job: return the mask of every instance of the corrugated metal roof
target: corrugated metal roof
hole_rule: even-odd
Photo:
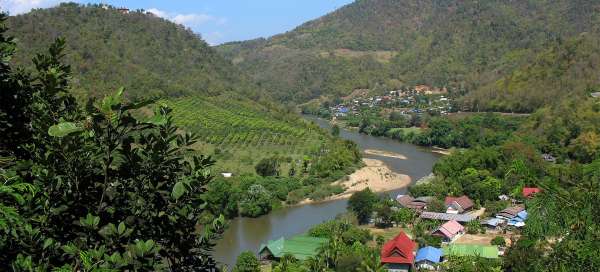
[[[442,213],[426,212],[422,212],[420,216],[421,218],[426,219],[449,221],[454,220],[458,222],[469,222],[475,219],[471,216],[466,214],[452,214]]]
[[[381,250],[381,263],[404,264],[412,264],[414,260],[414,255],[413,251],[417,244],[411,240],[404,232],[400,232],[395,238],[389,241],[384,244]]]
[[[487,246],[473,245],[457,244],[453,244],[443,249],[444,255],[453,256],[477,256],[485,258],[494,259],[498,258],[498,246]]]
[[[261,245],[259,252],[264,252],[262,251],[267,250],[276,258],[281,258],[284,254],[289,254],[293,255],[296,259],[301,260],[305,260],[309,257],[317,255],[320,247],[327,243],[328,239],[324,238],[320,238],[305,236],[296,236],[289,239],[281,238],[277,240],[270,241],[265,245]]]
[[[464,231],[464,227],[456,221],[452,220],[447,222],[438,228],[436,231],[437,233],[438,231],[441,233],[446,237],[451,239],[455,237],[460,232]]]
[[[428,247],[422,248],[418,250],[415,260],[415,262],[418,262],[426,260],[435,263],[439,263],[444,252],[440,249],[429,246]]]

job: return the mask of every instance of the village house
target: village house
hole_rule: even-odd
[[[496,218],[502,220],[508,224],[506,225],[517,227],[521,227],[525,226],[525,220],[527,219],[528,215],[524,208],[525,207],[518,206],[514,206],[516,207],[510,207],[503,210],[496,214]]]
[[[220,174],[225,178],[231,178],[233,175],[233,173],[230,173],[224,172]]]
[[[447,222],[442,225],[432,233],[432,235],[442,237],[442,241],[446,243],[451,243],[464,234],[465,230],[464,226],[463,226],[455,220],[452,220]]]
[[[452,197],[448,196],[445,200],[445,203],[447,207],[447,209],[446,213],[453,214],[460,214],[470,210],[474,207],[474,203],[473,202],[470,198],[466,196],[456,197]]]
[[[517,216],[518,213],[524,210],[524,207],[520,206],[513,206],[515,207],[510,207],[505,209],[501,211],[496,214],[496,218],[502,219],[509,220]]]
[[[411,271],[414,263],[415,257],[414,252],[416,245],[404,232],[400,232],[395,238],[391,240],[384,244],[381,250],[381,263],[386,266],[387,271],[394,272],[406,272]]]
[[[555,163],[556,163],[557,159],[553,156],[550,154],[542,154],[542,160],[543,158],[546,162]]]
[[[397,202],[403,207],[416,210],[422,210],[426,209],[427,205],[434,199],[431,197],[424,197],[414,198],[408,195],[398,195],[396,199]]]
[[[534,187],[525,187],[524,189],[523,187],[522,193],[523,197],[528,198],[533,198],[535,194],[537,194],[541,192],[541,189]]]
[[[482,221],[481,224],[487,228],[487,229],[496,231],[500,230],[500,228],[507,222],[503,219],[497,218],[489,218],[487,219]]]
[[[593,93],[589,94],[594,98],[600,98],[600,92],[595,92]]]
[[[439,264],[442,260],[443,252],[441,249],[429,246],[418,250],[415,259],[415,265],[418,269],[427,270],[437,270]]]
[[[305,260],[318,254],[320,248],[328,242],[328,239],[305,236],[296,236],[289,239],[283,238],[283,237],[277,240],[270,241],[266,244],[261,245],[259,249],[259,256],[261,260],[277,261],[282,257],[287,254],[294,256],[297,260]]]

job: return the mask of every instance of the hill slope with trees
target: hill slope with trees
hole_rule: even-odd
[[[472,109],[487,109],[513,111],[531,111],[546,103],[546,97],[561,97],[567,94],[584,94],[586,90],[598,87],[598,79],[576,72],[593,70],[598,64],[598,43],[587,42],[585,48],[574,45],[585,39],[593,41],[599,30],[600,18],[596,15],[600,6],[594,1],[585,0],[571,1],[499,1],[377,0],[359,0],[321,18],[308,22],[289,32],[266,39],[220,45],[217,49],[242,69],[251,73],[255,80],[279,99],[302,102],[322,96],[342,96],[362,88],[387,88],[391,90],[403,86],[408,87],[422,84],[438,87],[445,87],[469,94],[463,102]],[[570,60],[557,65],[546,62],[561,59]],[[527,78],[518,77],[528,71],[533,73]],[[557,86],[555,78],[559,78],[563,84]],[[568,59],[585,55],[585,59]],[[553,77],[543,75],[559,75]]]
[[[10,35],[16,37],[19,49],[14,58],[16,64],[28,66],[33,56],[47,47],[58,37],[66,38],[67,43],[65,62],[73,68],[72,88],[78,96],[102,96],[123,85],[128,91],[129,97],[152,96],[178,96],[194,94],[217,95],[226,92],[233,92],[248,96],[257,89],[237,69],[219,55],[198,36],[188,29],[143,11],[132,11],[125,14],[114,8],[104,8],[98,5],[62,4],[55,8],[34,10],[27,14],[9,17],[7,23]]]

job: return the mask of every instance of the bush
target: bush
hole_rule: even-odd
[[[243,252],[238,256],[236,264],[233,270],[233,272],[259,272],[261,271],[259,262],[255,255],[251,252],[250,251],[247,251]]]
[[[274,176],[278,176],[279,174],[279,160],[276,158],[263,158],[255,167],[256,173],[263,177]]]
[[[505,241],[504,237],[500,236],[496,236],[491,242],[492,246],[493,245],[501,246],[502,247],[506,245],[506,241]]]

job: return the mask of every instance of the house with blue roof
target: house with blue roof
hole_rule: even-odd
[[[439,264],[442,260],[443,252],[441,249],[429,246],[419,249],[415,258],[415,266],[420,269],[431,270],[436,270]]]
[[[520,212],[516,216],[508,221],[508,225],[510,226],[521,227],[525,226],[525,221],[527,220],[528,214],[526,210],[524,210]]]

